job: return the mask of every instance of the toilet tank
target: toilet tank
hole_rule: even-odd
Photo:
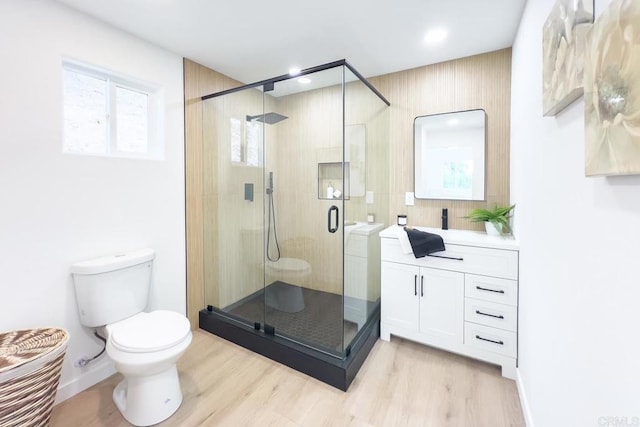
[[[81,324],[88,327],[97,327],[107,325],[134,315],[143,311],[146,307],[148,300],[153,262],[156,253],[151,249],[144,249],[136,251],[116,254],[77,263],[71,266]]]

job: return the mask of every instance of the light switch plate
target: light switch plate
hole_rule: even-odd
[[[367,191],[366,194],[366,203],[369,204],[373,204],[374,202],[374,195],[373,191]]]
[[[408,206],[414,206],[414,201],[415,203],[414,197],[414,193],[412,192],[406,192],[405,195],[405,205]]]

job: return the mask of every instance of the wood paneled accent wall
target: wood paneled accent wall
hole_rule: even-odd
[[[409,225],[441,227],[441,208],[449,208],[449,228],[483,230],[483,225],[472,223],[463,218],[472,208],[508,204],[510,200],[509,190],[510,182],[509,176],[511,48],[385,75],[369,79],[391,103],[390,134],[390,188],[391,194],[389,212],[392,221],[399,213],[407,214]],[[415,200],[415,206],[405,206],[405,192],[414,192],[413,164],[413,123],[416,116],[473,109],[484,109],[487,114],[487,129],[486,202],[451,201],[443,200]]]
[[[187,315],[194,329],[198,328],[198,311],[205,307],[204,264],[204,224],[203,147],[202,96],[242,85],[241,83],[194,62],[184,58],[185,131],[186,204],[187,271]]]

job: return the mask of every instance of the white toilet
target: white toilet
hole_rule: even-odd
[[[266,305],[277,310],[289,313],[295,313],[304,310],[305,306],[303,290],[304,286],[309,285],[312,271],[311,266],[307,261],[301,259],[284,257],[275,262],[269,261],[265,264],[265,272],[269,284],[274,280],[285,283],[274,283],[266,288],[265,301]]]
[[[151,248],[94,259],[74,264],[71,268],[74,281],[81,323],[85,326],[93,328],[104,327],[107,341],[106,352],[124,378],[116,387],[113,393],[114,402],[126,420],[137,426],[146,426],[156,424],[170,417],[180,406],[182,398],[176,363],[191,343],[192,335],[189,321],[185,316],[171,311],[159,310],[148,313],[144,312],[148,299],[153,261],[155,254]]]

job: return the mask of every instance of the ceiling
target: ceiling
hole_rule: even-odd
[[[56,0],[107,23],[245,83],[259,81],[287,73],[291,67],[306,68],[346,58],[365,78],[510,47],[514,38],[526,0],[326,0],[311,2],[300,0],[238,0],[232,1],[194,0]],[[446,28],[448,36],[440,45],[429,45],[423,40],[428,30],[439,27]]]

